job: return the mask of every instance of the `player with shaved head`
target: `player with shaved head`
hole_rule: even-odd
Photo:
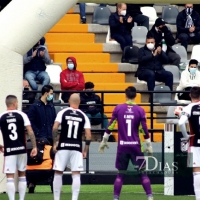
[[[89,119],[80,109],[79,111],[80,98],[79,94],[74,93],[70,97],[69,101],[70,107],[64,109],[57,114],[53,128],[53,146],[54,152],[56,152],[54,165],[53,168],[55,172],[53,184],[54,200],[60,200],[60,195],[62,184],[62,178],[63,172],[66,167],[70,165],[72,173],[72,200],[78,200],[79,193],[80,189],[80,172],[83,171],[83,158],[86,158],[90,143],[91,139],[91,127]],[[82,153],[82,132],[84,128],[85,129],[86,143],[84,149]],[[58,133],[58,128],[61,124],[61,131],[62,132]]]

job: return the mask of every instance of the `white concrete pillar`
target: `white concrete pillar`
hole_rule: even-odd
[[[0,104],[0,113],[6,109],[5,104],[5,97],[10,94],[16,95],[18,98],[20,107],[21,107],[22,89],[22,77],[23,69],[22,56],[47,32],[66,14],[68,10],[74,6],[79,0],[13,0],[5,9],[0,12],[0,25],[1,29],[0,34],[0,89],[1,93]],[[1,168],[3,164],[3,157],[0,153],[0,181],[3,176]],[[5,181],[0,182],[0,192],[5,192]],[[2,139],[0,139],[0,143],[2,143]]]

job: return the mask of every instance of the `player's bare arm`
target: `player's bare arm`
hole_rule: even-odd
[[[85,133],[86,141],[83,153],[83,158],[86,158],[89,148],[89,147],[91,140],[91,129],[85,129]]]
[[[37,148],[36,139],[33,131],[31,126],[29,124],[27,127],[26,125],[27,132],[31,141],[33,148],[31,152],[31,157],[33,157],[37,155]]]
[[[52,132],[53,144],[53,151],[56,152],[57,150],[56,151],[57,146],[57,142],[59,138],[59,134],[58,129],[60,125],[60,123],[56,121],[55,120]]]
[[[4,146],[2,145],[0,145],[0,152],[4,153]]]

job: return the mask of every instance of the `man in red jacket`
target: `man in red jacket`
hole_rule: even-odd
[[[69,57],[66,59],[67,69],[63,70],[60,74],[61,91],[62,90],[70,90],[83,91],[85,82],[84,79],[83,73],[77,70],[76,71],[77,65],[77,63],[75,58],[73,57]],[[67,93],[62,93],[62,97],[61,95],[62,100],[66,103],[68,103],[69,98],[72,93],[66,92]]]

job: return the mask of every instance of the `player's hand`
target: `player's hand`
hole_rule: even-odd
[[[0,145],[0,152],[4,153],[4,146],[2,145]]]
[[[99,148],[99,152],[102,153],[104,153],[105,146],[108,150],[109,148],[109,147],[107,143],[107,142],[102,141],[100,144]]]
[[[53,145],[53,152],[56,153],[57,151],[57,144]]]
[[[181,106],[179,106],[175,108],[174,113],[177,118],[180,118],[182,110],[183,110],[183,107]]]
[[[151,154],[152,156],[153,150],[150,139],[151,138],[147,139],[146,140],[146,147],[144,151],[145,152],[149,154],[150,156]]]
[[[85,159],[87,156],[87,152],[83,151],[82,154],[83,155],[83,159]]]
[[[37,148],[35,148],[37,147],[33,148],[30,154],[31,157],[35,157],[37,154]]]
[[[189,138],[196,136],[194,134],[192,135],[188,135],[188,137],[186,138],[181,138],[181,141],[183,141],[187,142],[191,139]]]

